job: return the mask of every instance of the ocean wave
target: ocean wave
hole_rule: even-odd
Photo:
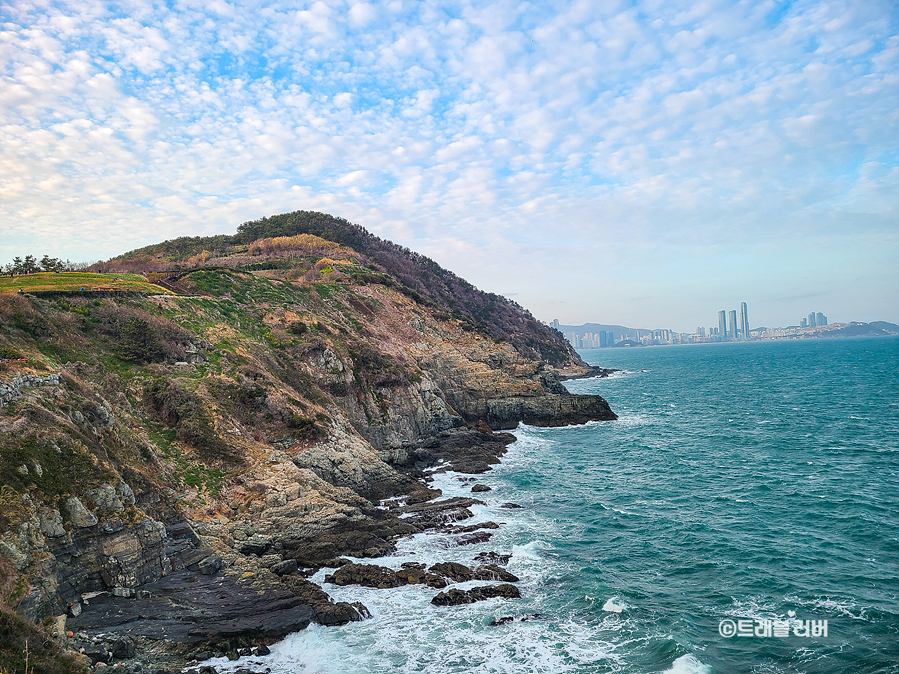
[[[619,596],[613,596],[604,603],[602,610],[608,612],[617,613],[619,614],[630,607],[627,604],[620,600]]]
[[[688,654],[678,658],[672,663],[672,667],[662,674],[711,674],[712,670],[709,666],[705,665],[692,654]]]

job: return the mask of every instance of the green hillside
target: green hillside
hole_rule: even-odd
[[[62,292],[101,291],[120,291],[153,294],[168,294],[169,292],[161,287],[148,282],[145,278],[137,274],[119,273],[59,272],[42,272],[34,274],[0,277],[0,293],[16,293],[22,290],[29,293]]]

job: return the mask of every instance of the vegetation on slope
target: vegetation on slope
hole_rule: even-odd
[[[192,265],[225,264],[253,271],[284,269],[293,270],[286,280],[393,284],[416,301],[442,311],[493,338],[510,342],[524,355],[557,366],[583,362],[560,334],[536,320],[529,312],[510,299],[480,290],[429,258],[372,234],[361,226],[327,214],[308,211],[298,211],[243,223],[234,236],[184,237],[136,250],[102,264],[98,268],[148,271],[185,269]],[[331,258],[336,264],[313,264],[314,256]]]
[[[73,292],[93,292],[97,290],[103,291],[132,292],[152,294],[167,294],[169,291],[149,282],[143,277],[136,274],[103,274],[84,272],[41,272],[12,277],[0,277],[0,294],[19,292],[20,289],[28,293]]]

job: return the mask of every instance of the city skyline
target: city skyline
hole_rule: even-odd
[[[640,342],[644,344],[665,344],[748,341],[815,335],[819,332],[809,332],[830,326],[832,330],[865,323],[857,321],[832,323],[822,311],[812,311],[797,323],[785,326],[750,326],[748,302],[741,302],[739,316],[736,310],[718,310],[718,326],[698,326],[692,331],[679,331],[668,328],[638,328],[589,322],[576,326],[561,323],[559,319],[554,319],[546,324],[560,331],[569,342],[577,348],[602,348],[612,346],[626,340]]]

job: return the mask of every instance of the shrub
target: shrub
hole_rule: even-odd
[[[320,434],[320,430],[317,425],[316,420],[301,415],[294,412],[288,420],[286,425],[302,437],[311,438],[316,437]]]
[[[153,316],[142,310],[110,304],[99,308],[96,313],[101,330],[113,340],[113,351],[119,358],[130,362],[149,363],[183,359],[185,355],[183,344],[186,340],[188,334],[174,323],[166,319]]]
[[[176,382],[160,378],[149,383],[144,388],[144,403],[149,412],[166,425],[175,428],[179,439],[195,447],[202,458],[209,460],[220,460],[231,462],[239,460],[225,443],[215,434],[212,421],[202,402],[196,395],[189,392]]]

